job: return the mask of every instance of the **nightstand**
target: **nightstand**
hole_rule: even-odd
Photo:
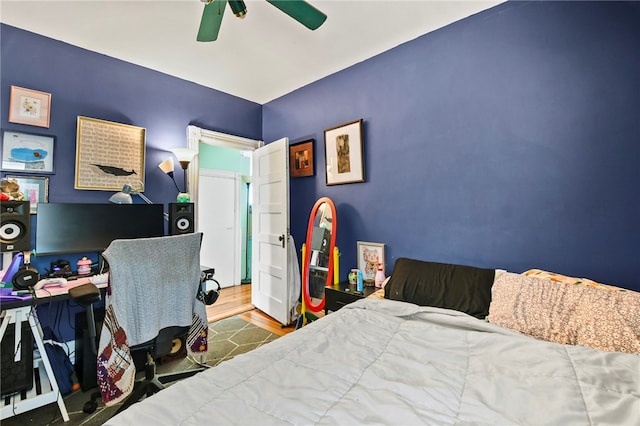
[[[375,286],[365,286],[363,292],[358,292],[355,290],[355,286],[351,286],[346,282],[342,282],[338,284],[330,287],[325,287],[325,306],[324,310],[325,314],[338,310],[344,306],[355,301],[368,296],[378,290]]]

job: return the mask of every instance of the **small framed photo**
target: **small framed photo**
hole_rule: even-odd
[[[363,132],[363,119],[358,120],[325,130],[324,134],[325,140],[326,180],[326,185],[331,185],[351,183],[364,182],[364,177]]]
[[[51,94],[21,87],[15,86],[11,86],[9,117],[9,122],[49,128],[50,120]]]
[[[30,201],[30,214],[36,214],[38,204],[48,202],[49,177],[41,176],[23,176],[7,175],[2,178],[4,179],[15,180],[19,186],[19,190],[24,196],[24,201]]]
[[[54,173],[54,156],[55,136],[12,131],[5,130],[3,133],[2,144],[2,158],[1,169],[4,171],[11,171],[29,173]]]
[[[382,243],[367,242],[357,241],[357,268],[362,271],[364,282],[374,282],[379,263],[382,264],[383,271],[386,271],[385,256],[385,245]]]
[[[290,165],[290,177],[297,177],[314,176],[314,139],[290,145],[289,151]]]

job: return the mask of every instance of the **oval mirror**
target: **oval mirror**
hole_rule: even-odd
[[[333,254],[335,245],[337,225],[335,204],[329,197],[321,197],[315,204],[311,212],[308,225],[306,243],[306,248],[303,261],[303,291],[305,306],[309,311],[318,312],[324,309],[325,300],[324,287],[333,285],[334,258]]]

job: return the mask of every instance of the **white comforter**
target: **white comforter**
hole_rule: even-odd
[[[174,385],[127,410],[107,423],[113,425],[181,424],[186,425],[233,424],[248,425],[283,424],[376,424],[399,425],[422,424],[532,424],[573,425],[601,424],[640,425],[640,356],[620,353],[611,353],[535,340],[455,311],[423,307],[395,301],[365,299],[352,304],[269,344]]]

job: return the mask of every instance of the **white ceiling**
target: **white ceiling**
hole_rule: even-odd
[[[360,0],[308,0],[329,17],[317,31],[311,31],[263,0],[245,0],[248,12],[244,20],[237,19],[227,6],[217,42],[196,43],[196,36],[204,6],[199,0],[143,0],[129,1],[107,0],[0,0],[0,20],[5,23],[113,57],[153,69],[262,104],[419,36],[498,4],[502,1]]]

